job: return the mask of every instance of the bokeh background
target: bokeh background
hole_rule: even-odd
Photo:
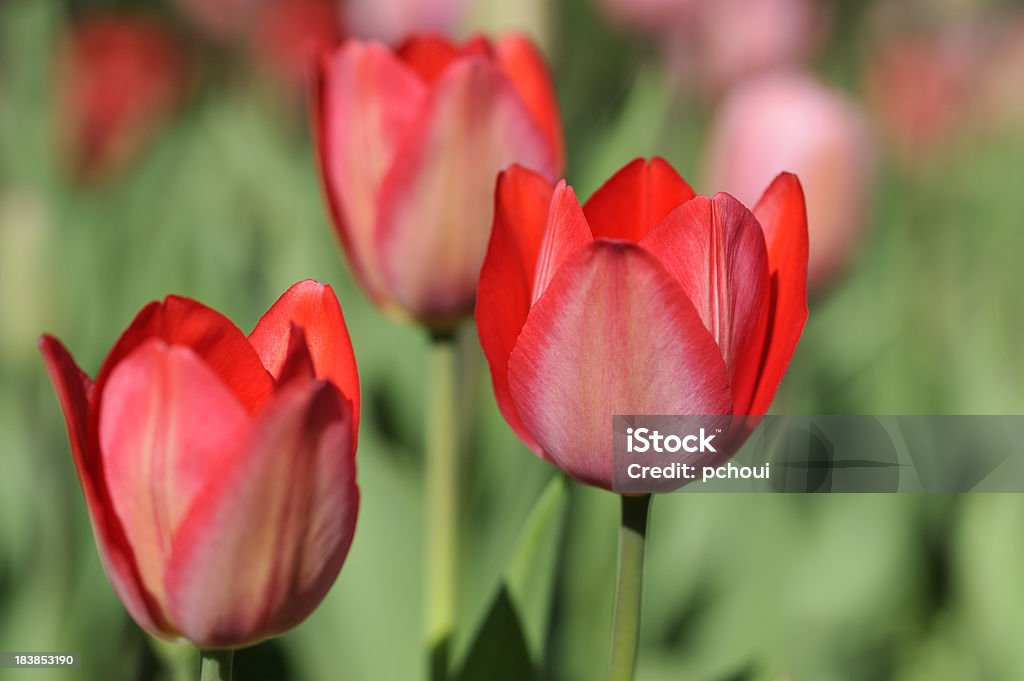
[[[192,296],[230,315],[245,331],[292,282],[309,276],[333,284],[342,301],[360,365],[366,404],[358,462],[364,502],[353,548],[337,584],[318,611],[293,633],[239,654],[236,679],[401,680],[423,679],[420,489],[427,339],[420,330],[381,317],[354,286],[331,233],[319,187],[305,111],[305,57],[310,46],[357,34],[392,41],[415,29],[459,35],[515,27],[534,36],[551,60],[568,139],[569,179],[582,198],[634,156],[665,155],[702,194],[727,189],[751,203],[778,169],[801,173],[810,202],[813,286],[810,321],[773,409],[781,413],[1021,413],[1024,408],[1024,190],[1024,9],[1010,2],[963,0],[826,1],[822,0],[349,0],[175,0],[171,2],[2,0],[0,21],[0,651],[79,651],[84,665],[75,670],[0,671],[1,679],[195,679],[195,659],[189,648],[148,640],[128,618],[102,574],[70,457],[61,415],[35,344],[43,330],[60,336],[90,373],[141,305],[171,292]],[[1024,678],[1024,497],[1006,495],[857,496],[680,494],[658,498],[653,510],[639,680],[644,681],[1004,681]],[[617,498],[567,482],[518,443],[496,410],[473,330],[462,336],[463,414],[473,424],[464,441],[461,614],[454,655],[465,679],[588,681],[605,676],[615,557]]]

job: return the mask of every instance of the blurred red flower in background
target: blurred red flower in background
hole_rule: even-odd
[[[891,149],[905,157],[913,157],[932,149],[940,148],[950,135],[967,121],[974,88],[976,53],[977,46],[965,35],[922,34],[913,36],[899,36],[888,39],[875,50],[866,67],[865,84],[867,95],[881,122]]]
[[[254,59],[266,71],[272,74],[286,89],[294,94],[304,94],[312,80],[316,55],[324,49],[334,46],[342,40],[344,33],[337,5],[330,0],[274,0],[265,4],[257,14],[249,38],[249,46]]]
[[[413,38],[393,52],[376,42],[352,41],[320,60],[315,121],[322,175],[335,226],[356,275],[376,303],[436,328],[446,328],[472,312],[478,274],[485,252],[493,214],[494,181],[499,171],[515,161],[537,170],[551,180],[561,171],[564,155],[560,115],[544,59],[527,39],[510,35],[493,43],[479,37],[459,46],[437,38]]]
[[[793,71],[768,74],[742,82],[729,92],[716,115],[709,145],[707,184],[712,189],[731,193],[748,205],[755,201],[780,172],[792,172],[801,177],[807,205],[809,236],[808,282],[811,289],[821,288],[835,277],[855,253],[869,226],[876,145],[867,117],[856,101],[825,85],[808,74]]]
[[[497,401],[506,420],[526,445],[583,483],[612,489],[612,414],[761,415],[768,409],[801,335],[806,318],[807,227],[802,193],[797,178],[784,173],[773,182],[752,212],[726,194],[698,197],[664,160],[634,161],[616,174],[581,207],[572,188],[563,181],[556,186],[535,173],[514,165],[499,178],[493,234],[481,273],[476,318],[482,347],[489,363]]]
[[[40,345],[65,416],[72,451],[104,569],[134,621],[150,633],[168,639],[185,638],[202,647],[240,647],[285,632],[306,618],[332,586],[352,542],[359,502],[355,476],[355,453],[359,419],[359,378],[341,310],[331,287],[308,281],[295,284],[265,314],[248,338],[227,318],[193,300],[173,296],[145,307],[115,344],[94,381],[84,374],[58,339],[45,335]]]
[[[189,67],[183,49],[172,32],[152,20],[136,17],[97,16],[73,27],[58,48],[54,76],[55,95],[61,145],[74,171],[82,177],[95,178],[114,172],[133,159],[182,103],[189,86]]]

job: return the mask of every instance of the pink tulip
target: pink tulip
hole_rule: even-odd
[[[854,101],[805,74],[792,72],[766,75],[740,84],[721,105],[711,136],[708,167],[708,187],[731,193],[746,204],[754,201],[781,171],[796,173],[802,178],[806,198],[809,230],[809,286],[817,289],[832,279],[853,256],[868,227],[875,147],[866,116]]]
[[[331,288],[307,280],[292,287],[266,313],[248,338],[224,316],[190,299],[172,296],[144,307],[114,346],[94,381],[84,374],[58,339],[45,335],[40,345],[65,416],[71,447],[104,568],[115,590],[135,621],[151,634],[168,639],[185,638],[204,648],[242,647],[295,627],[316,607],[336,578],[352,541],[359,501],[354,462],[359,415],[358,375],[342,313]]]
[[[527,39],[511,35],[493,43],[479,37],[460,47],[439,39],[413,38],[394,53],[378,43],[353,41],[321,59],[315,117],[322,175],[336,231],[362,284],[380,305],[433,327],[447,327],[472,312],[477,279],[491,226],[495,176],[511,163],[521,163],[552,179],[561,170],[563,155],[561,125],[553,89],[542,57]]]

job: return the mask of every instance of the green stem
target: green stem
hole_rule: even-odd
[[[621,522],[619,536],[618,572],[614,608],[609,679],[613,681],[633,681],[636,664],[640,630],[644,552],[651,495],[621,496]]]
[[[223,650],[200,650],[201,665],[200,681],[231,681],[234,651],[233,649],[227,649]]]
[[[426,521],[426,631],[432,680],[441,681],[447,678],[450,641],[455,622],[457,578],[457,511],[458,477],[456,405],[457,357],[455,340],[449,335],[434,335],[431,345],[427,405],[425,481]]]

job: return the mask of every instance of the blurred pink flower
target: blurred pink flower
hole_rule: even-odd
[[[665,48],[670,65],[686,79],[695,79],[701,87],[713,93],[720,93],[743,78],[778,67],[800,65],[811,55],[823,31],[824,21],[818,5],[812,0],[701,0],[690,23],[680,25],[668,36]]]
[[[180,104],[188,90],[189,70],[183,50],[172,33],[162,25],[142,18],[99,16],[75,26],[58,47],[55,66],[54,85],[60,140],[74,172],[84,178],[97,178],[117,170],[132,159]]]
[[[746,76],[777,67],[802,63],[815,48],[825,25],[823,14],[815,0],[600,0],[608,15],[619,24],[655,34],[660,41],[670,67],[683,82],[696,81],[701,87],[714,93],[721,93],[731,84]]]
[[[389,44],[398,43],[408,35],[415,33],[432,33],[451,37],[459,27],[469,7],[469,0],[346,0],[344,7],[345,22],[354,37],[376,39]]]
[[[800,175],[807,201],[809,239],[809,287],[820,288],[834,278],[855,252],[867,226],[874,162],[874,140],[864,114],[854,101],[802,72],[780,72],[755,78],[736,87],[723,102],[714,125],[707,162],[707,189],[728,192],[747,204],[755,202],[776,175],[784,171]]]

